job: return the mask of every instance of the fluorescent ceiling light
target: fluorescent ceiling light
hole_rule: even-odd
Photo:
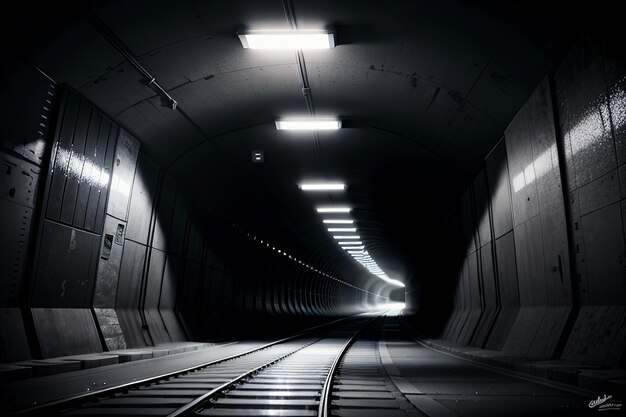
[[[338,242],[339,245],[360,245],[363,243],[360,241],[352,242],[352,241],[350,242]]]
[[[356,228],[328,228],[327,230],[330,232],[356,232]]]
[[[331,219],[326,219],[328,220],[323,220],[323,223],[328,224],[353,224],[354,222],[353,220],[349,220]]]
[[[345,190],[347,184],[341,183],[303,183],[298,186],[304,191],[326,191]]]
[[[364,248],[364,246],[342,246],[342,249],[346,250],[350,250],[354,249],[363,250]]]
[[[349,213],[352,209],[348,207],[319,207],[316,209],[318,213]]]
[[[356,235],[348,235],[344,236],[333,236],[334,239],[341,240],[349,240],[360,239],[360,236]]]
[[[341,121],[336,119],[319,119],[308,118],[304,119],[293,119],[279,120],[275,121],[277,130],[339,130],[341,127]]]
[[[286,50],[309,49],[329,49],[335,47],[335,43],[334,34],[319,30],[286,30],[282,31],[260,30],[254,30],[238,35],[243,47],[247,49],[271,49]]]

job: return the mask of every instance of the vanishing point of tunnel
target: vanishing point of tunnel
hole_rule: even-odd
[[[625,413],[626,383],[626,59],[621,8],[618,3],[374,0],[89,0],[23,1],[3,6],[0,35],[0,414],[27,416],[315,416],[319,417],[616,416]]]

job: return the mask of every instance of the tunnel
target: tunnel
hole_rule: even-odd
[[[494,416],[621,415],[626,383],[626,57],[618,5],[606,2],[578,6],[570,2],[285,0],[171,1],[78,0],[51,2],[22,1],[3,10],[0,49],[0,405],[3,415],[57,415]]]

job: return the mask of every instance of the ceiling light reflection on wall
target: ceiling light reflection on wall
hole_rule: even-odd
[[[345,190],[347,184],[343,183],[303,183],[299,185],[300,189],[304,191],[338,191]]]
[[[252,30],[238,35],[243,47],[247,49],[282,50],[330,49],[335,47],[335,39],[334,34],[326,31],[318,30]]]
[[[339,130],[341,127],[341,121],[336,119],[318,119],[309,118],[305,119],[289,119],[279,120],[275,121],[277,130]]]

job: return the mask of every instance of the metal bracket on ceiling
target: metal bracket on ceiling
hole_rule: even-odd
[[[131,51],[123,42],[120,38],[118,38],[112,30],[105,25],[105,23],[86,6],[79,6],[79,10],[86,20],[124,57],[133,68],[145,77],[148,81],[146,85],[157,93],[161,97],[162,105],[174,110],[176,109],[178,104],[150,73],[144,68]]]

